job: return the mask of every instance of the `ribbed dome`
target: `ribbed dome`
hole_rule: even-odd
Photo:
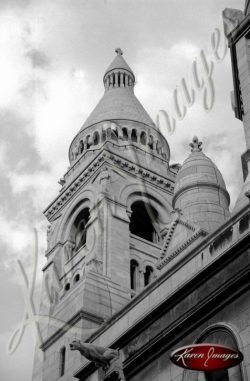
[[[118,48],[116,51],[117,55],[106,71],[103,79],[105,88],[105,93],[82,127],[81,131],[87,127],[103,121],[122,120],[127,120],[139,122],[151,126],[155,126],[155,124],[134,94],[134,90],[135,78],[133,72],[128,65],[122,56],[122,51]]]
[[[193,185],[205,184],[214,185],[223,189],[227,189],[221,173],[212,160],[205,155],[201,150],[193,150],[193,151],[184,162],[182,166],[177,175],[175,187],[175,194],[179,192],[180,190]]]
[[[193,137],[193,142],[189,144],[192,148],[192,151],[188,158],[185,160],[182,167],[177,174],[173,200],[173,207],[176,208],[181,209],[184,215],[204,228],[209,231],[211,231],[224,222],[229,215],[228,209],[230,200],[222,175],[216,166],[201,150],[201,142],[199,142],[197,137]]]

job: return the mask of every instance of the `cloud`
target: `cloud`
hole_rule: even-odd
[[[50,62],[48,58],[44,52],[38,50],[38,49],[32,48],[34,49],[29,50],[26,55],[31,61],[33,67],[36,68],[45,68],[49,67],[49,62]]]

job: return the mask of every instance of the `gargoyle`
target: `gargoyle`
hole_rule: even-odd
[[[89,360],[95,362],[96,367],[102,367],[104,371],[108,369],[110,365],[110,361],[119,358],[119,354],[118,350],[116,350],[109,348],[99,346],[92,344],[86,343],[79,340],[75,340],[70,344],[69,345],[71,350],[78,350],[81,354],[83,356]]]

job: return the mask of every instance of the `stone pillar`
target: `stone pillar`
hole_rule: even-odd
[[[124,73],[121,73],[120,76],[120,87],[124,87],[123,78],[124,80]]]
[[[113,86],[118,87],[118,74],[116,71],[115,76],[115,85]]]
[[[129,75],[125,74],[125,87],[129,86],[128,85],[128,76]]]

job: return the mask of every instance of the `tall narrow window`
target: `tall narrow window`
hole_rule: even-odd
[[[93,135],[93,144],[95,145],[99,144],[100,136],[99,138],[99,134],[96,130]]]
[[[137,132],[134,128],[132,131],[131,138],[132,142],[137,142]]]
[[[64,347],[62,347],[60,351],[60,364],[59,375],[60,377],[64,375],[65,371],[65,364],[66,348]]]
[[[144,285],[146,286],[152,281],[153,269],[151,266],[146,266],[144,274]]]
[[[84,209],[77,217],[74,223],[75,237],[75,248],[76,252],[78,250],[85,245],[86,241],[86,235],[87,231],[86,226],[89,219],[90,214],[89,213],[89,209]]]
[[[123,135],[123,140],[126,141],[128,140],[128,132],[126,128],[124,128],[122,129]]]
[[[152,242],[156,242],[156,233],[153,225],[157,220],[157,212],[153,208],[141,201],[138,201],[133,204],[131,208],[132,209],[132,213],[130,221],[130,232],[135,235]]]
[[[135,291],[136,291],[137,287],[139,271],[138,272],[139,267],[138,263],[134,260],[131,260],[130,265],[130,271],[131,289]]]

